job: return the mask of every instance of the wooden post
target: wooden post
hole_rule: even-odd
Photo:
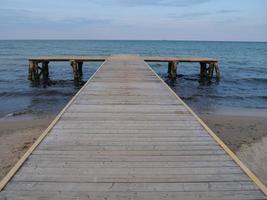
[[[29,61],[29,69],[28,76],[28,80],[35,81],[39,81],[39,69],[38,62],[36,61]]]
[[[174,61],[172,61],[168,63],[168,73],[170,78],[175,79],[177,74],[177,65],[178,63]]]
[[[36,61],[34,63],[33,72],[34,76],[33,79],[36,83],[37,82],[40,80],[39,72],[39,69],[38,62]]]
[[[214,63],[209,63],[209,80],[212,80],[213,76],[214,68]]]
[[[82,66],[83,68],[83,62],[80,61],[76,63],[78,63],[78,72],[80,77],[84,76],[83,75],[83,71]]]
[[[170,78],[171,70],[171,62],[168,62],[168,75]]]
[[[202,79],[207,77],[207,64],[203,62],[200,62],[200,78]]]
[[[49,62],[47,61],[43,62],[42,63],[42,72],[43,80],[46,80],[44,81],[48,80],[49,76],[49,65],[48,67]]]
[[[217,61],[216,63],[214,63],[216,75],[216,79],[219,80],[220,80],[220,74],[219,65]]]
[[[34,66],[34,62],[33,61],[29,61],[29,67],[28,76],[28,80],[34,81],[33,80],[33,76],[34,70],[33,72]]]
[[[79,80],[80,78],[78,67],[78,65],[76,61],[75,60],[71,60],[70,62],[73,69],[74,80]]]

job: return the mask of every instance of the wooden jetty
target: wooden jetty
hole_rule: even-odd
[[[0,183],[0,199],[108,199],[112,200],[129,199],[169,199],[196,200],[251,199],[266,199],[267,189],[260,181],[168,86],[145,62],[143,58],[135,55],[115,55],[105,59],[105,61],[97,71],[60,113],[48,128]]]
[[[84,62],[103,62],[109,57],[105,56],[47,56],[43,57],[29,58],[29,70],[28,79],[34,81],[39,81],[41,77],[44,79],[48,79],[49,73],[49,68],[48,66],[49,62],[63,62],[61,61],[69,62],[73,70],[74,80],[78,80],[82,77],[83,73],[82,67]],[[218,60],[209,58],[190,58],[168,57],[143,57],[144,61],[149,62],[164,62],[168,63],[168,71],[169,77],[173,79],[176,78],[177,72],[177,64],[184,62],[193,62],[200,63],[200,76],[202,79],[207,78],[210,80],[213,79],[214,69],[216,73],[216,79],[219,80],[220,78],[220,74]]]

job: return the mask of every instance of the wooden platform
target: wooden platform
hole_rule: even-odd
[[[28,79],[35,82],[40,81],[40,78],[44,79],[45,81],[49,79],[49,69],[48,64],[51,62],[70,62],[73,70],[74,80],[81,80],[83,73],[82,67],[84,62],[100,62],[104,61],[109,57],[105,56],[69,56],[45,56],[30,58],[29,61],[29,70]],[[170,78],[175,79],[177,75],[177,65],[181,62],[188,62],[192,63],[193,62],[200,63],[200,79],[206,79],[211,80],[215,71],[216,75],[216,79],[219,80],[220,78],[219,64],[217,59],[196,57],[142,57],[145,62],[164,62],[168,63],[168,73]]]
[[[132,55],[118,55],[109,57],[94,75],[62,111],[56,119],[1,183],[0,185],[3,190],[0,194],[0,199],[112,199],[117,200],[124,199],[163,199],[184,200],[201,199],[205,200],[226,199],[265,199],[266,188],[238,159],[216,136],[152,70],[141,57]]]

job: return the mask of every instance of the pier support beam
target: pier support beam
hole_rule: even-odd
[[[28,79],[32,81],[39,81],[40,77],[39,76],[39,70],[40,66],[39,68],[38,63],[37,61],[30,61],[29,64],[29,68]]]
[[[41,71],[43,80],[47,81],[49,78],[49,65],[48,67],[49,62],[47,61],[43,62],[42,63],[42,73]]]
[[[200,78],[203,79],[207,77],[207,64],[203,62],[200,62]]]
[[[220,74],[219,65],[217,61],[214,65],[216,74],[216,78],[219,82],[220,78]]]
[[[33,79],[33,75],[34,61],[29,61],[29,65],[28,74],[28,80],[32,81]]]
[[[49,66],[48,68],[49,61],[44,61],[40,62],[34,61],[29,61],[29,65],[28,80],[34,81],[35,82],[39,82],[41,77],[45,81],[47,81],[49,77]],[[42,64],[40,68],[39,63],[43,63]]]
[[[220,79],[220,75],[219,66],[218,62],[209,62],[211,63],[200,62],[200,79],[202,79],[202,80],[206,78],[209,80],[212,80],[214,72],[214,68],[215,69],[216,75],[216,80],[219,81]],[[207,63],[210,66],[208,67],[207,68]]]
[[[214,71],[214,63],[209,63],[209,80],[212,80]]]
[[[83,62],[80,61],[76,63],[78,63],[78,72],[81,78],[82,75],[83,77]]]
[[[170,78],[175,79],[177,75],[177,68],[178,62],[172,61],[170,62],[168,62],[168,74]]]
[[[71,60],[70,63],[73,69],[74,80],[76,81],[81,79],[82,73],[82,62],[79,62],[75,60]]]

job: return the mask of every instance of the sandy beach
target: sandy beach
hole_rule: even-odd
[[[205,114],[200,114],[200,116],[207,124],[238,156],[266,185],[267,183],[267,131],[266,127],[267,121],[267,117],[265,111],[257,112],[227,112],[220,112]],[[14,117],[4,118],[0,120],[0,178],[3,178],[4,176],[12,167],[46,128],[55,116],[44,116],[40,117]]]
[[[239,110],[226,111],[210,114],[201,114],[200,116],[202,119],[228,146],[240,158],[242,162],[250,168],[265,185],[267,185],[267,131],[266,127],[267,121],[267,112],[264,110],[256,110],[252,109],[250,110]]]
[[[47,127],[52,120],[54,116],[43,116],[42,118],[38,117],[26,116],[28,117],[12,117],[4,118],[0,119],[0,178],[1,180],[16,163],[19,159],[27,150],[34,142]]]

